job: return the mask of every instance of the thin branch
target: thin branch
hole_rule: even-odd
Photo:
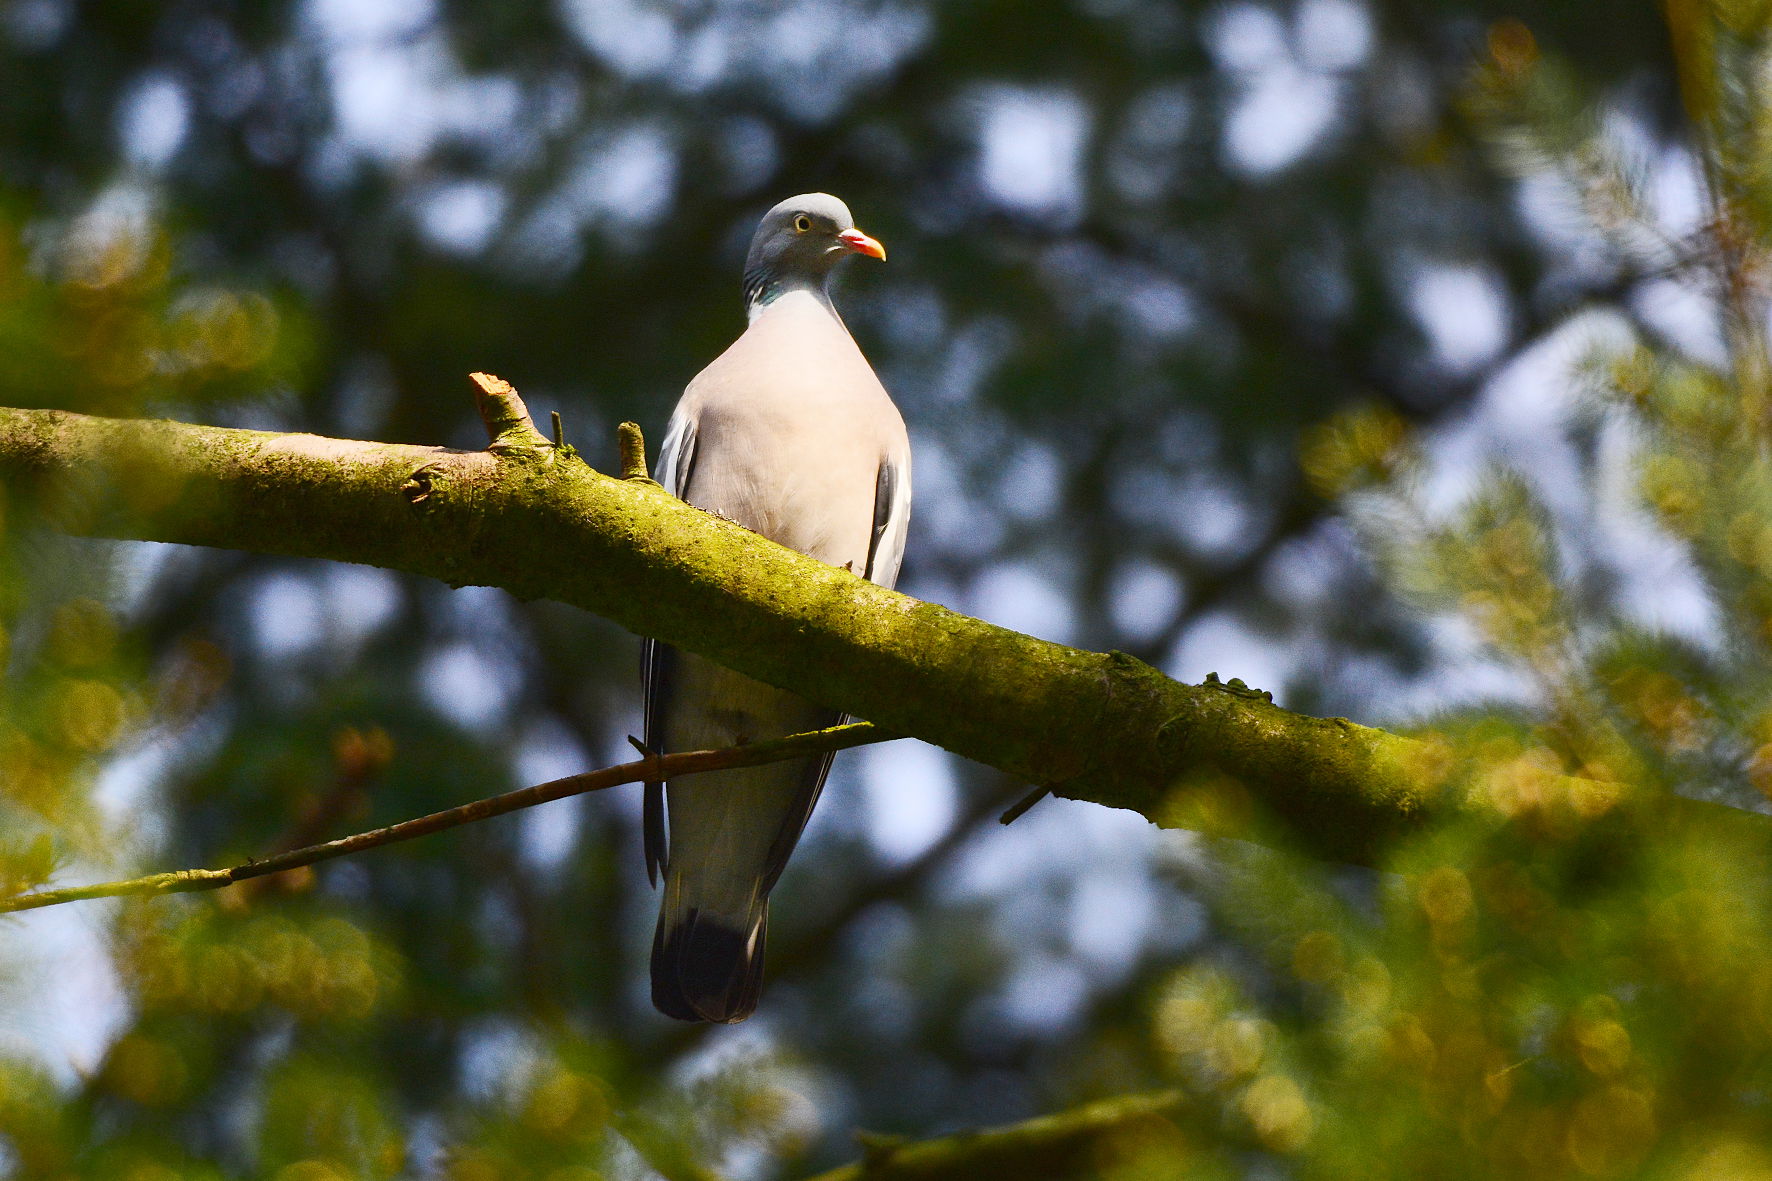
[[[1187,1142],[1175,1121],[1186,1111],[1187,1099],[1179,1090],[1123,1095],[1009,1126],[964,1133],[936,1140],[912,1142],[892,1137],[861,1136],[865,1157],[859,1162],[820,1175],[812,1181],[940,1181],[947,1178],[1012,1177],[1029,1181],[1061,1181],[1102,1175],[1104,1157],[1129,1166],[1126,1175],[1177,1176],[1187,1155]],[[1118,1153],[1103,1153],[1104,1140],[1118,1142]]]
[[[659,755],[516,790],[387,826],[222,869],[186,869],[103,883],[23,894],[0,900],[0,914],[90,899],[127,895],[153,895],[214,889],[373,848],[405,841],[555,800],[633,782],[667,779],[700,772],[752,766],[895,739],[898,735],[866,722],[857,722],[737,747]]]

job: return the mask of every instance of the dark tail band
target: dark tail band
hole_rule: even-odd
[[[656,931],[651,961],[652,997],[655,1007],[665,1015],[682,1020],[733,1023],[744,1020],[754,1012],[760,996],[767,915],[760,919],[755,940],[721,921],[692,908],[668,931],[662,921]]]

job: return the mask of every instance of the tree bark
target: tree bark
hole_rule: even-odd
[[[1135,810],[1159,824],[1294,846],[1314,856],[1370,865],[1434,812],[1472,799],[1453,760],[1439,746],[1352,723],[1291,713],[1240,686],[1180,684],[1125,654],[1087,652],[1023,635],[877,586],[681,502],[648,480],[601,475],[536,432],[514,390],[476,374],[491,446],[476,452],[0,407],[0,483],[59,529],[82,536],[154,540],[361,563],[569,603],[804,696],[992,766],[1066,797]],[[1564,781],[1566,790],[1617,794],[1616,786]]]

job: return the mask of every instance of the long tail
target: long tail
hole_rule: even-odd
[[[662,906],[651,955],[652,1000],[658,1011],[679,1020],[736,1023],[753,1014],[760,996],[767,921],[767,899],[759,899],[749,915],[737,918],[691,907]]]

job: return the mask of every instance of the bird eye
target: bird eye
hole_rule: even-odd
[[[799,214],[794,218],[793,225],[797,232],[804,233],[810,230],[812,226],[811,218],[804,214]]]

